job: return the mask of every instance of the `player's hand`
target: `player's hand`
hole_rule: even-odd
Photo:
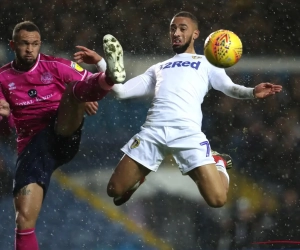
[[[10,107],[8,102],[2,99],[0,101],[0,116],[8,117],[10,114]]]
[[[74,54],[74,61],[78,63],[83,63],[81,62],[88,64],[97,64],[102,58],[99,54],[94,51],[87,48],[83,46],[76,46],[77,49],[79,49],[79,51],[75,53]]]
[[[13,133],[14,127],[13,119],[11,115],[7,117],[0,116],[0,138],[9,138],[9,136]]]
[[[280,92],[282,91],[282,87],[281,85],[277,85],[270,83],[261,83],[256,86],[255,86],[254,90],[254,94],[255,98],[259,98],[259,99],[268,97],[275,94]]]
[[[94,115],[97,113],[98,109],[98,102],[86,102],[85,105],[85,111],[89,116]]]

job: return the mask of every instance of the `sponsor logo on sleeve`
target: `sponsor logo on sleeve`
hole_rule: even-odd
[[[81,66],[74,62],[71,62],[71,67],[75,69],[76,71],[81,72],[85,70],[81,67]]]

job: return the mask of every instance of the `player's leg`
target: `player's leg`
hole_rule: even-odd
[[[224,171],[218,171],[218,170],[215,164],[208,164],[201,166],[193,169],[187,173],[193,180],[196,184],[202,196],[209,206],[214,207],[222,207],[226,203],[227,199],[227,194],[229,186],[229,179],[224,166]]]
[[[165,132],[163,128],[147,127],[143,127],[140,132],[132,137],[126,145],[121,149],[125,154],[118,164],[108,184],[107,192],[110,197],[114,197],[114,201],[115,205],[121,205],[126,202],[139,186],[145,181],[145,177],[152,171],[157,171],[164,157],[162,142],[165,141]]]
[[[76,130],[71,137],[63,137],[56,134],[54,130],[55,118],[51,124],[33,137],[29,143],[18,157],[17,162],[17,168],[14,180],[14,200],[16,212],[16,223],[17,227],[16,234],[16,250],[34,250],[38,249],[38,246],[34,230],[35,225],[44,199],[46,195],[50,181],[51,176],[54,170],[61,165],[68,162],[78,153],[81,136],[81,127]]]
[[[35,183],[30,184],[25,186],[18,191],[14,198],[14,203],[16,216],[15,221],[16,221],[15,244],[15,250],[35,250],[39,249],[37,240],[35,232],[35,227],[37,219],[41,209],[43,198],[43,188],[39,184]]]
[[[62,97],[58,110],[57,116],[57,120],[55,128],[56,133],[62,136],[66,137],[70,136],[79,128],[83,121],[83,119],[85,112],[85,102],[78,101],[73,94],[73,90],[72,89],[74,85],[74,83],[70,83],[67,87]]]
[[[217,151],[213,151],[213,149],[211,152],[216,164],[217,164],[217,166],[219,161],[223,162],[227,170],[232,168],[233,166],[233,164],[231,156],[227,154],[223,153],[218,153]]]
[[[146,176],[150,173],[151,170],[143,166],[125,154],[120,161],[114,171],[109,181],[107,188],[107,192],[108,196],[113,197],[115,205],[119,206],[128,201],[132,195],[137,189],[144,181]]]
[[[225,162],[221,158],[219,154],[219,159],[217,163],[217,166],[212,154],[209,142],[206,137],[205,134],[200,131],[193,128],[180,129],[176,128],[168,127],[169,134],[172,139],[168,144],[172,149],[173,156],[183,175],[189,175],[196,184],[202,196],[209,206],[216,207],[222,207],[226,202],[229,183],[229,177],[226,171]],[[181,136],[178,138],[178,133]]]
[[[56,166],[54,161],[48,151],[48,144],[52,136],[48,136],[48,132],[49,128],[47,127],[34,136],[29,143],[19,155],[16,164],[16,170],[14,178],[14,185],[13,189],[16,218],[15,216],[16,224],[16,233],[15,242],[16,250],[34,250],[38,249],[38,245],[34,230],[46,191],[50,182],[50,177]]]
[[[70,136],[81,125],[85,111],[85,102],[92,102],[101,100],[110,90],[115,83],[122,83],[126,77],[123,60],[123,50],[121,45],[117,39],[111,35],[106,35],[103,39],[103,47],[107,63],[107,71],[91,75],[85,80],[72,83],[68,85],[62,97],[58,112],[56,131],[59,135],[66,136]]]

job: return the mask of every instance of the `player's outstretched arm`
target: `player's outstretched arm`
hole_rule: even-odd
[[[93,64],[97,64],[100,60],[101,62],[102,58],[98,53],[83,46],[79,46],[79,45],[75,47],[80,51],[75,52],[74,54],[74,58],[75,62],[80,63]]]
[[[10,108],[9,104],[6,100],[2,99],[0,101],[0,116],[8,117],[10,114]]]
[[[282,91],[282,87],[281,85],[277,85],[270,83],[261,83],[257,85],[256,85],[254,89],[253,93],[255,97],[260,99],[268,97],[276,94]]]

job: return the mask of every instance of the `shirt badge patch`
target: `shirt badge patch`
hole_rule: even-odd
[[[200,59],[202,57],[200,56],[192,56],[192,59]]]
[[[12,82],[8,84],[9,88],[9,90],[12,90],[16,89],[16,86],[14,82]]]
[[[37,96],[37,91],[34,89],[30,89],[28,92],[29,97],[32,97],[33,98]]]
[[[53,75],[49,72],[45,72],[41,75],[41,79],[42,83],[46,84],[50,84],[53,80]]]
[[[72,62],[71,65],[71,67],[78,71],[78,72],[82,72],[84,70],[81,66],[74,62]]]
[[[133,143],[131,144],[130,148],[132,149],[137,148],[140,144],[140,139],[136,138],[135,138]]]

